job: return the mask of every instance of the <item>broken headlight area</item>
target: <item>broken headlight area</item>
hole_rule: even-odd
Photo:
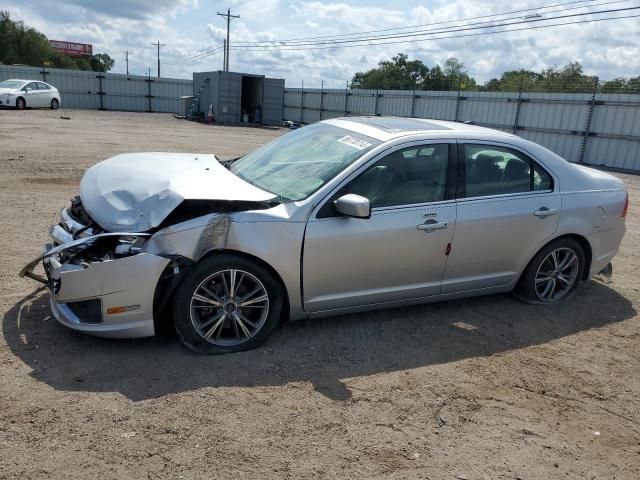
[[[104,231],[89,215],[84,208],[79,196],[72,198],[71,205],[67,208],[63,208],[60,213],[60,220],[58,224],[52,226],[49,232],[52,239],[56,245],[60,245],[65,244],[77,239],[90,237],[100,233],[104,233]]]
[[[56,284],[57,276],[53,272],[67,271],[88,268],[91,263],[110,261],[138,254],[149,234],[142,233],[138,234],[124,233],[101,233],[91,236],[77,239],[58,245],[48,244],[45,248],[45,252],[25,266],[19,274],[23,277],[29,277],[50,287],[55,293],[60,286]],[[35,273],[34,270],[39,263],[42,263],[46,274],[46,278]]]
[[[141,249],[145,242],[148,235],[143,236],[139,235],[125,234],[100,234],[83,239],[85,241],[73,247],[61,251],[57,256],[61,264],[69,263],[85,267],[90,263],[108,261],[140,253]]]

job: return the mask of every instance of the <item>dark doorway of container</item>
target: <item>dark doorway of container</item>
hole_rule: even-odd
[[[242,76],[241,103],[241,116],[240,121],[244,123],[246,122],[253,123],[261,123],[262,119],[263,77],[246,76]]]

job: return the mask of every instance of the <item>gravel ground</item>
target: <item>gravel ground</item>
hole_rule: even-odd
[[[0,260],[0,311],[3,315],[0,342],[0,478],[186,478],[263,478],[580,479],[640,479],[640,364],[639,223],[640,177],[621,175],[630,190],[631,203],[623,247],[614,262],[614,282],[587,281],[571,299],[553,307],[523,305],[508,294],[287,324],[259,350],[220,357],[199,357],[182,348],[174,337],[115,342],[77,334],[57,324],[49,312],[45,294],[34,282],[17,277],[19,268],[39,252],[60,209],[75,194],[84,169],[116,153],[135,151],[215,152],[224,159],[244,153],[282,133],[278,130],[195,125],[163,114],[72,111],[0,111],[0,207],[2,222]]]

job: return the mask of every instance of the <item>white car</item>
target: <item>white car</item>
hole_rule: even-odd
[[[4,107],[14,107],[19,110],[26,108],[50,108],[55,110],[61,105],[61,99],[59,91],[53,86],[41,81],[14,79],[11,79],[0,82],[0,105]]]

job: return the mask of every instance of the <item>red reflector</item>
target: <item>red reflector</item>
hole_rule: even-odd
[[[625,202],[621,215],[621,217],[626,217],[628,209],[629,203],[629,199],[628,192],[626,195]]]

